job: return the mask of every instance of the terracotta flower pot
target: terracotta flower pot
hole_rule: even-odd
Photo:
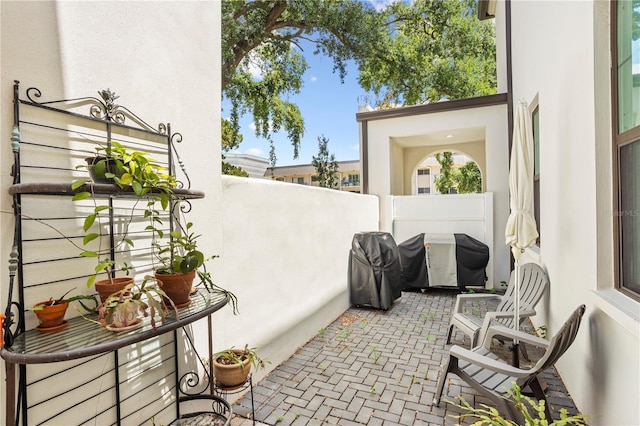
[[[214,359],[213,362],[213,372],[215,379],[220,386],[227,388],[232,388],[240,386],[246,382],[251,370],[251,364],[248,358],[241,364],[233,364],[229,365],[223,364]],[[233,351],[237,354],[241,355],[245,352],[240,349],[234,349]]]
[[[155,277],[161,284],[161,288],[177,308],[187,307],[191,302],[190,295],[192,288],[193,281],[195,277],[195,271],[190,272],[185,274],[182,273],[168,274],[155,273]],[[170,302],[165,300],[165,303],[170,307]]]
[[[119,278],[114,278],[110,280],[108,279],[97,281],[95,283],[95,288],[98,293],[100,297],[101,302],[105,302],[110,295],[115,293],[123,289],[128,285],[134,282],[133,278],[129,277],[123,277]]]
[[[45,306],[46,307],[34,311],[40,322],[40,328],[42,329],[58,327],[63,324],[66,311],[69,305],[67,302],[59,303],[58,304]],[[35,304],[34,307],[37,306],[52,303],[49,301],[44,301]]]

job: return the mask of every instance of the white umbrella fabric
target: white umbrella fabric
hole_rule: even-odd
[[[519,330],[520,291],[521,277],[519,262],[522,252],[527,248],[535,244],[538,236],[535,220],[532,213],[533,201],[533,177],[534,173],[533,144],[533,136],[531,119],[526,101],[520,100],[516,108],[515,115],[509,175],[510,201],[510,212],[505,231],[505,244],[510,245],[515,261],[516,283],[514,295],[514,329]],[[513,351],[514,365],[518,365],[518,342],[515,340]]]

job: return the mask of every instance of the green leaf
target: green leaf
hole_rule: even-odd
[[[123,238],[123,241],[127,243],[129,246],[134,247],[134,245],[133,241],[129,238],[125,238],[127,237]]]
[[[107,164],[105,160],[101,160],[93,164],[93,168],[95,176],[104,176],[107,169]]]
[[[94,224],[96,217],[96,215],[94,214],[90,214],[85,218],[83,228],[85,232]]]
[[[133,177],[132,175],[128,173],[124,173],[120,178],[119,183],[122,185],[131,185],[133,181]]]
[[[78,193],[77,193],[73,196],[72,201],[77,201],[86,199],[90,197],[92,193],[88,192],[80,192]]]
[[[166,194],[162,193],[160,199],[161,197],[161,205],[163,210],[166,210],[168,206],[169,202],[169,200]]]
[[[97,273],[106,269],[114,263],[110,261],[112,260],[107,259],[97,264],[95,268],[95,272]]]
[[[180,265],[181,272],[186,273],[192,271],[196,269],[202,265],[204,261],[204,255],[200,252],[192,252],[186,255]]]
[[[86,257],[98,257],[98,253],[94,251],[84,251],[80,253],[81,256]]]
[[[88,233],[90,234],[86,234],[83,240],[83,245],[87,245],[90,242],[94,240],[100,236],[98,233]]]
[[[97,275],[93,275],[89,277],[87,281],[87,287],[89,288],[95,281],[97,277],[95,276]]]
[[[140,197],[141,196],[142,196],[144,191],[142,186],[139,181],[135,180],[131,182],[131,185],[135,194]]]
[[[73,182],[72,182],[71,186],[72,190],[76,190],[77,189],[91,180],[89,179],[80,179]]]
[[[106,210],[110,209],[110,206],[106,205],[101,205],[103,206],[96,206],[94,210],[95,214],[96,213]]]

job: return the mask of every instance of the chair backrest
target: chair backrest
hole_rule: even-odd
[[[586,309],[585,304],[578,306],[556,334],[552,338],[548,347],[544,354],[532,369],[532,376],[553,366],[557,361],[566,351],[571,345],[575,339],[581,322],[582,317]]]
[[[533,309],[547,289],[549,285],[549,281],[547,273],[538,265],[534,263],[527,263],[519,266],[521,275],[520,296],[520,309]],[[499,312],[513,312],[515,309],[515,301],[514,297],[516,281],[516,269],[511,274],[509,285],[496,310]],[[502,318],[498,321],[509,328],[513,328],[513,318]]]

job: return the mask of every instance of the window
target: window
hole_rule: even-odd
[[[348,177],[348,185],[351,186],[359,186],[360,184],[360,175],[358,174],[349,174]]]
[[[418,194],[430,194],[430,188],[428,187],[419,187],[418,190]]]
[[[296,177],[292,178],[292,183],[303,184],[305,184],[304,177]]]
[[[616,243],[617,287],[640,300],[640,49],[640,38],[637,31],[640,26],[640,5],[636,2],[620,1],[612,3],[612,27],[615,31],[612,48],[613,70],[613,126],[615,130],[613,140],[614,158],[614,209],[612,213],[616,235]]]
[[[540,139],[539,124],[539,107],[536,107],[532,114],[533,139],[534,145],[534,218],[536,222],[536,227],[538,232],[537,245],[540,245],[540,167],[540,147],[539,143]]]
[[[417,175],[430,175],[430,169],[419,169],[417,173],[419,174]]]

